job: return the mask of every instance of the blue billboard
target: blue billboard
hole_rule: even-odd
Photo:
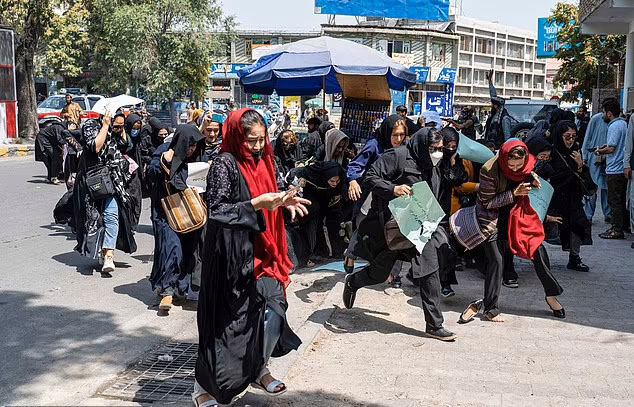
[[[409,68],[409,69],[417,75],[416,79],[416,83],[427,83],[431,68],[429,67],[417,66],[413,66]]]
[[[558,40],[558,33],[564,25],[553,22],[549,23],[547,18],[538,18],[538,34],[537,57],[540,58],[554,58],[558,50],[565,45]]]
[[[394,0],[390,1],[380,0],[315,0],[315,14],[332,14],[358,16],[373,17],[396,18],[404,18],[418,20],[449,21],[449,10],[450,0]]]
[[[436,111],[440,116],[445,118],[453,116],[454,87],[455,85],[449,83],[445,85],[445,92],[434,92],[428,91],[426,94],[425,106],[427,111]]]
[[[454,68],[442,68],[441,72],[440,72],[436,81],[436,82],[449,84],[450,83],[454,83],[457,72],[458,71]]]

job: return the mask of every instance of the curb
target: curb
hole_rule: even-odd
[[[0,146],[0,158],[15,157],[20,157],[32,155],[34,154],[35,146],[33,145],[9,145],[5,146]]]

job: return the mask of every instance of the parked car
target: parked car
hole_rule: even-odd
[[[505,107],[512,119],[513,125],[511,130],[512,136],[520,139],[524,139],[529,131],[537,121],[544,119],[550,119],[551,112],[559,106],[556,101],[520,99],[511,99],[506,101]]]
[[[61,111],[66,104],[65,95],[52,95],[39,104],[37,109],[39,128],[46,127],[52,123],[53,120],[61,118]],[[88,119],[95,119],[99,117],[99,114],[91,111],[92,106],[99,100],[105,98],[100,95],[90,94],[88,95],[81,95],[73,96],[72,100],[80,105],[85,114],[81,116],[82,122]]]

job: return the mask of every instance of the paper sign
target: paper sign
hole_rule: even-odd
[[[193,162],[187,164],[188,169],[188,173],[186,183],[188,187],[193,187],[197,189],[200,194],[206,191],[207,183],[207,175],[209,171],[209,163],[205,162]]]
[[[536,212],[543,223],[547,213],[548,208],[552,198],[554,190],[552,186],[547,181],[540,177],[538,178],[541,183],[541,189],[534,188],[533,187],[529,193],[529,197],[530,203],[532,207]]]
[[[396,198],[389,202],[388,206],[396,221],[402,234],[414,245],[419,253],[421,254],[426,244],[430,239],[432,235],[436,230],[440,222],[446,215],[434,196],[427,182],[420,182],[413,185],[413,196],[408,195]]]
[[[474,162],[482,164],[486,163],[490,159],[494,157],[494,153],[490,149],[483,145],[467,137],[460,133],[459,145],[457,151],[460,156],[464,159]]]

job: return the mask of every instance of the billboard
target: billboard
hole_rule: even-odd
[[[432,92],[430,91],[426,92],[425,103],[426,110],[431,111],[435,111],[442,117],[453,117],[454,85],[446,83],[444,92]]]
[[[315,14],[332,14],[371,17],[396,18],[404,18],[416,20],[448,21],[450,0],[394,0],[390,1],[380,0],[315,0]]]
[[[559,49],[563,47],[563,43],[558,40],[558,33],[564,25],[553,22],[549,23],[547,18],[538,18],[538,34],[537,57],[540,58],[553,58]]]

